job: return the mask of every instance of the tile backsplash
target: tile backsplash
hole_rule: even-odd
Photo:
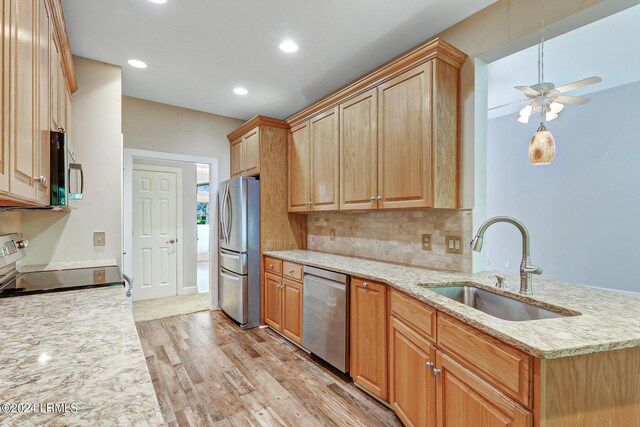
[[[346,212],[318,213],[308,215],[308,236],[307,241],[308,249],[318,251],[359,257],[422,267],[464,272],[472,272],[472,255],[468,244],[472,238],[472,216],[470,210],[430,210],[384,211],[362,212],[350,213]],[[446,253],[446,236],[456,236],[461,238],[462,254]],[[422,234],[431,234],[431,251],[422,250]]]
[[[0,211],[0,235],[8,234],[15,232],[22,233],[22,219],[21,212],[15,211]]]

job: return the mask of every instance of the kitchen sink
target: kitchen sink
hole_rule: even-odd
[[[560,318],[579,315],[579,313],[559,308],[557,311],[544,308],[503,295],[491,292],[472,286],[450,286],[446,287],[441,287],[427,288],[429,290],[498,318],[511,321],[521,321]]]

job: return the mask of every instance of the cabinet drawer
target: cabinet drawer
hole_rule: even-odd
[[[284,260],[283,265],[283,276],[284,276],[297,281],[302,282],[303,276],[303,266],[298,264],[292,263]]]
[[[453,318],[438,312],[437,321],[437,342],[440,348],[449,354],[504,393],[527,407],[531,407],[531,396],[532,364],[530,356]]]
[[[282,269],[283,261],[279,259],[269,257],[265,257],[264,266],[265,271],[268,272],[279,275],[283,274],[282,273]]]
[[[436,334],[437,314],[436,310],[419,301],[396,290],[392,290],[390,303],[391,309],[391,314],[401,319],[419,333],[432,342],[436,342]]]

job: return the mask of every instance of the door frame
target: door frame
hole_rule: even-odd
[[[182,210],[183,202],[182,179],[182,169],[173,167],[150,165],[146,164],[134,163],[132,167],[132,180],[133,178],[133,171],[146,171],[153,172],[176,173],[176,258],[176,295],[184,295],[184,262],[183,221],[183,215]],[[130,277],[134,278],[134,283],[132,283],[132,291],[135,291],[135,279],[134,275],[130,273]],[[132,197],[131,212],[133,216],[133,187],[132,190]],[[133,220],[132,223],[132,235],[131,243],[133,248]]]
[[[123,148],[123,203],[122,216],[123,250],[122,267],[123,273],[131,276],[132,272],[133,248],[132,242],[133,232],[132,214],[133,192],[133,166],[134,158],[139,158],[208,164],[210,168],[210,188],[215,189],[209,193],[210,210],[209,215],[210,224],[215,225],[209,227],[209,264],[209,285],[211,297],[210,310],[218,309],[218,229],[217,225],[218,221],[217,190],[219,182],[218,175],[218,158],[196,156],[136,149]]]

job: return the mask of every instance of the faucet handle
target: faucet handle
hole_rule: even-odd
[[[506,279],[505,277],[493,274],[487,277],[490,278],[495,278],[496,280],[496,284],[495,286],[501,289],[506,289]]]
[[[543,272],[543,268],[541,267],[535,266],[528,264],[522,268],[522,270],[523,272],[532,274],[541,275]]]

